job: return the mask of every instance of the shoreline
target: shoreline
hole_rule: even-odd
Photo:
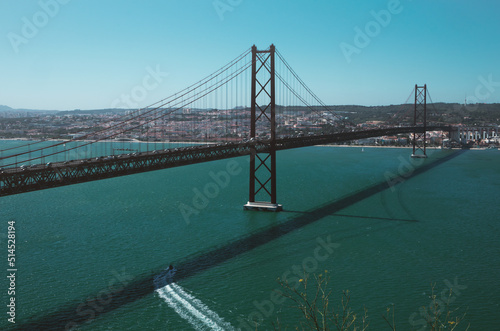
[[[414,147],[410,146],[387,146],[367,145],[313,145],[316,147],[339,147],[344,148],[348,147],[359,148],[385,148],[404,149],[411,149]],[[441,150],[439,149],[448,150],[454,150],[463,149],[461,148],[446,148],[431,146],[433,147],[426,147],[426,149],[435,150]],[[500,149],[496,147],[495,148],[481,147],[476,147],[474,148],[469,148],[469,150],[492,150],[496,149]]]

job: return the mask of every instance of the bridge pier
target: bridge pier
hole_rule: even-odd
[[[271,45],[269,50],[258,51],[255,45],[252,48],[252,71],[251,94],[250,163],[250,171],[249,198],[248,203],[244,205],[244,210],[271,211],[276,212],[282,210],[282,205],[277,203],[276,162],[276,142],[275,103],[275,46]],[[256,143],[266,143],[269,147],[264,151],[257,152]],[[256,201],[257,197],[262,197],[271,201]],[[257,123],[263,132],[256,133]]]
[[[456,129],[450,129],[449,133],[449,137],[451,143],[452,142],[460,143],[460,128]]]
[[[284,210],[281,204],[274,204],[267,202],[252,202],[248,201],[244,206],[244,210],[260,211],[264,211],[277,212]]]

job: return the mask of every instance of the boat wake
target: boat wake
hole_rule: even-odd
[[[163,300],[180,316],[192,325],[197,330],[235,330],[230,323],[224,321],[217,313],[213,311],[201,301],[185,291],[182,287],[172,282],[161,288],[157,288],[156,291]]]

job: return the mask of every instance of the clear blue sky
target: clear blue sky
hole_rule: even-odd
[[[134,0],[0,0],[0,104],[16,108],[57,109],[55,110],[109,108],[117,98],[142,82],[151,69],[163,73],[140,106],[146,105],[174,93],[218,69],[254,44],[264,49],[273,43],[301,77],[325,103],[336,105],[348,104],[375,105],[403,103],[416,83],[428,85],[433,102],[463,102],[466,95],[473,101],[491,103],[500,101],[500,2],[496,0],[465,1],[417,0],[318,0],[314,1],[296,0]]]

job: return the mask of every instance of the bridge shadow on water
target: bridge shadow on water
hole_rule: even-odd
[[[188,258],[176,265],[177,272],[174,280],[179,281],[196,275],[270,242],[328,216],[335,216],[393,221],[416,222],[418,220],[410,220],[336,214],[341,210],[383,191],[391,187],[391,183],[385,181],[366,188],[335,201],[330,202],[306,212],[303,212],[280,224],[269,227]],[[151,273],[137,276],[133,279],[122,281],[123,287],[103,295],[102,291],[94,293],[79,301],[67,303],[56,310],[43,316],[35,317],[30,321],[18,324],[15,330],[69,330],[74,327],[87,325],[99,317],[153,293],[155,289],[154,278],[163,271],[159,270]],[[412,178],[430,170],[462,154],[464,149],[417,168],[404,179]],[[102,300],[98,301],[99,296]]]
[[[387,221],[411,222],[418,222],[418,220],[405,219],[391,218],[380,217],[368,216],[353,215],[341,214],[335,213],[327,216],[336,217],[350,218],[359,219],[380,220]],[[289,212],[287,213],[307,214],[310,212],[306,211],[291,211],[283,210],[284,213]]]

